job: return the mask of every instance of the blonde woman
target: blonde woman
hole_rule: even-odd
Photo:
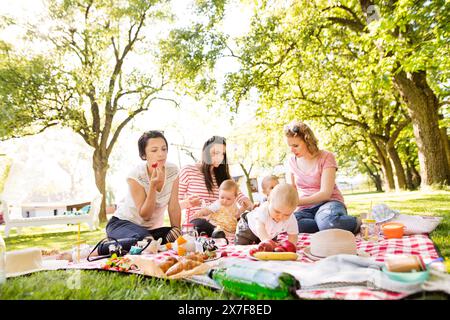
[[[304,122],[293,122],[285,127],[285,133],[286,141],[293,155],[289,160],[289,164],[292,183],[296,188],[299,193],[298,207],[295,213],[300,233],[313,233],[322,230],[334,228],[343,229],[355,233],[359,232],[360,220],[347,214],[347,210],[341,193],[336,184],[336,174],[338,167],[334,156],[331,152],[318,149],[318,141],[311,129]]]

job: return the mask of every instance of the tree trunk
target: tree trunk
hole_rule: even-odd
[[[448,165],[450,165],[450,142],[449,137],[447,134],[447,128],[445,127],[441,127],[443,128],[440,128],[441,137],[446,155]]]
[[[96,185],[99,191],[102,195],[102,200],[100,209],[99,218],[100,222],[107,222],[106,211],[106,176],[108,168],[108,159],[106,156],[106,150],[96,149],[93,156],[93,166],[95,178]]]
[[[374,182],[376,189],[377,192],[383,192],[382,187],[382,181],[381,177],[377,168],[374,168],[376,169],[372,171],[367,163],[363,162],[363,164],[366,168],[367,171],[369,175],[369,178]]]
[[[252,190],[250,180],[250,176],[251,168],[247,171],[244,165],[240,163],[239,164],[240,166],[243,171],[246,178],[246,185],[248,193],[248,196],[250,200],[253,204],[254,201],[253,200]]]
[[[389,156],[389,159],[392,163],[394,168],[395,174],[395,182],[396,190],[406,190],[407,186],[406,183],[406,179],[404,169],[397,151],[393,145],[389,143],[386,146],[386,150]]]
[[[406,163],[406,173],[405,178],[406,176],[406,182],[408,190],[414,190],[414,185],[412,175],[411,169],[407,161]]]
[[[439,102],[433,91],[429,86],[426,79],[426,71],[421,71],[410,73],[403,71],[395,73],[394,80],[394,85],[404,100],[412,121],[414,134],[418,148],[418,152],[421,175],[421,186],[424,187],[435,184],[442,185],[450,185],[450,169],[440,132],[438,123],[439,119]],[[361,8],[367,19],[369,18],[379,20],[379,16],[368,11],[374,4],[374,0],[360,0]]]
[[[418,188],[420,188],[419,187],[421,183],[421,177],[414,164],[414,162],[410,162],[409,166],[411,171],[412,177],[413,186],[414,190]]]
[[[400,93],[406,104],[413,124],[413,129],[418,149],[418,154],[420,167],[421,185],[423,187],[429,186],[434,184],[441,185],[450,185],[450,170],[438,123],[439,119],[438,110],[438,99],[427,83],[425,70],[408,74],[402,71],[395,75],[394,80],[395,85]]]
[[[381,176],[377,174],[374,179],[376,190],[378,192],[383,192],[382,185],[382,181]]]
[[[382,185],[382,180],[380,175],[378,174],[369,174],[370,179],[373,181],[377,192],[383,192]]]
[[[370,140],[376,151],[378,159],[380,163],[384,179],[385,189],[388,192],[395,190],[395,184],[393,174],[392,167],[389,160],[386,155],[386,150],[385,152],[384,148],[380,147],[375,140],[376,139],[370,138]]]
[[[390,162],[386,155],[380,152],[379,156],[379,160],[381,164],[382,171],[384,178],[385,189],[388,193],[395,190],[395,184],[392,167]]]

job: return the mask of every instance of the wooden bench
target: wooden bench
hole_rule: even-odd
[[[71,214],[53,216],[33,217],[26,218],[20,217],[10,217],[10,209],[6,201],[2,200],[2,204],[3,218],[5,223],[5,227],[4,231],[5,237],[8,237],[11,228],[17,228],[17,231],[20,235],[21,228],[25,227],[60,224],[75,224],[84,223],[88,224],[90,230],[95,230],[99,225],[99,214],[102,196],[100,195],[94,198],[90,203],[85,203],[82,205],[91,204],[88,213],[79,215]],[[82,204],[76,204],[67,206],[68,210],[73,208],[77,208]]]

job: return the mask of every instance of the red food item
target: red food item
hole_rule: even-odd
[[[287,240],[283,240],[285,241],[282,241],[280,245],[285,249],[285,251],[289,252],[293,252],[295,253],[297,249],[295,245],[289,241]]]
[[[151,165],[153,167],[151,168],[156,168],[158,165],[158,163],[156,162]]]
[[[277,244],[275,241],[271,240],[264,240],[266,241],[262,241],[258,246],[259,251],[269,252],[273,252]]]
[[[276,248],[275,246],[274,252],[286,252],[286,249],[285,248],[281,246],[277,246]]]
[[[250,249],[249,253],[252,257],[254,254],[254,253],[259,252],[258,248],[253,248],[251,249]]]
[[[227,257],[228,255],[229,254],[225,251],[224,250],[221,254],[221,257]]]

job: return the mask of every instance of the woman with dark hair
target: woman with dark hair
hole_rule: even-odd
[[[222,182],[231,178],[227,161],[226,146],[226,142],[225,138],[218,136],[213,136],[205,142],[202,151],[202,162],[192,165],[187,165],[180,170],[179,193],[179,199],[181,208],[186,210],[185,217],[185,221],[193,223],[199,232],[204,232],[211,236],[214,226],[202,219],[195,219],[191,221],[193,215],[201,209],[201,206],[206,206],[211,204],[219,198],[219,187]],[[238,204],[245,210],[252,210],[253,204],[246,196],[239,192],[237,200]]]
[[[360,219],[348,215],[346,207],[344,203],[344,199],[336,184],[336,172],[338,168],[335,157],[331,152],[324,150],[320,150],[318,146],[318,141],[313,132],[304,122],[293,122],[285,127],[285,131],[286,141],[290,148],[293,155],[289,160],[289,164],[292,184],[300,193],[297,211],[294,213],[297,220],[300,233],[314,233],[321,230],[335,228],[347,230],[356,234],[359,230],[361,223]]]
[[[123,201],[119,205],[114,215],[109,221],[106,227],[107,236],[116,239],[126,239],[133,238],[137,240],[141,240],[150,236],[155,239],[162,238],[163,243],[175,241],[181,233],[180,229],[181,219],[181,210],[178,199],[179,171],[178,167],[172,163],[166,162],[168,150],[168,142],[162,133],[158,131],[147,131],[138,140],[139,157],[144,161],[132,169],[127,176],[128,192]],[[163,221],[166,208],[169,216],[171,227],[163,227]]]

